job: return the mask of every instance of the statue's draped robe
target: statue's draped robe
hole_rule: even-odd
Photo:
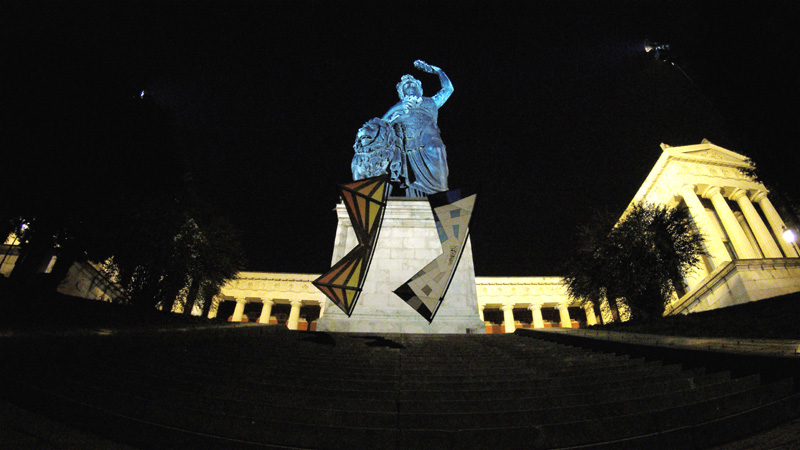
[[[441,138],[437,123],[438,115],[438,109],[435,101],[429,97],[422,97],[422,101],[418,105],[408,106],[402,101],[389,110],[384,119],[391,123],[399,122],[403,124],[405,129],[405,148],[408,164],[408,182],[409,186],[426,194],[448,191],[447,183],[448,171],[446,149]]]

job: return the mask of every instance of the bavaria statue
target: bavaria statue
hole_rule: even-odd
[[[448,190],[448,169],[446,151],[437,123],[438,110],[447,100],[454,90],[451,82],[440,68],[418,60],[413,63],[418,70],[439,75],[441,90],[432,97],[424,97],[421,82],[410,75],[404,75],[396,87],[400,101],[387,111],[382,118],[372,118],[358,132],[354,146],[355,155],[351,164],[354,181],[389,173],[394,188],[405,189],[406,197],[419,197]]]

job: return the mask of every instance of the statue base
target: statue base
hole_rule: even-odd
[[[351,317],[347,317],[331,300],[326,300],[324,313],[318,322],[317,331],[349,332],[412,333],[432,334],[437,333],[463,334],[468,333],[485,333],[484,323],[479,316],[474,266],[470,240],[468,240],[448,291],[432,322],[428,321],[392,292],[443,252],[429,203],[426,199],[389,198],[376,248],[363,289]],[[358,243],[343,203],[336,206],[338,221],[332,264],[338,261]]]

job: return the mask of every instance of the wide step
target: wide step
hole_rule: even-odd
[[[514,335],[454,336],[393,335],[374,336],[278,331],[261,332],[228,330],[223,334],[196,331],[171,340],[167,334],[140,337],[85,337],[0,340],[0,394],[6,400],[66,423],[139,448],[263,448],[477,449],[490,448],[667,448],[719,443],[719,435],[698,433],[715,425],[735,433],[748,432],[748,421],[758,426],[796,414],[800,407],[790,379],[763,385],[756,376],[733,379],[725,372],[706,373],[703,369],[686,370],[678,365],[595,352]]]

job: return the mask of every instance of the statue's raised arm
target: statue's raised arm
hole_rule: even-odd
[[[401,101],[388,110],[381,119],[391,122],[395,121],[398,117],[417,105],[412,104],[414,99],[420,101],[423,97],[422,86],[421,82],[412,76],[407,74],[402,77],[401,81],[397,85],[397,91]],[[441,88],[434,96],[430,98],[438,110],[443,105],[454,91],[453,84],[441,68],[428,64],[420,59],[413,62],[416,69],[433,74],[437,74],[440,80]]]
[[[418,69],[425,72],[433,74],[434,73],[438,75],[441,83],[441,88],[439,92],[432,97],[439,109],[447,100],[453,92],[454,90],[452,83],[444,72],[439,67],[428,64],[421,60],[416,60],[413,65]]]

